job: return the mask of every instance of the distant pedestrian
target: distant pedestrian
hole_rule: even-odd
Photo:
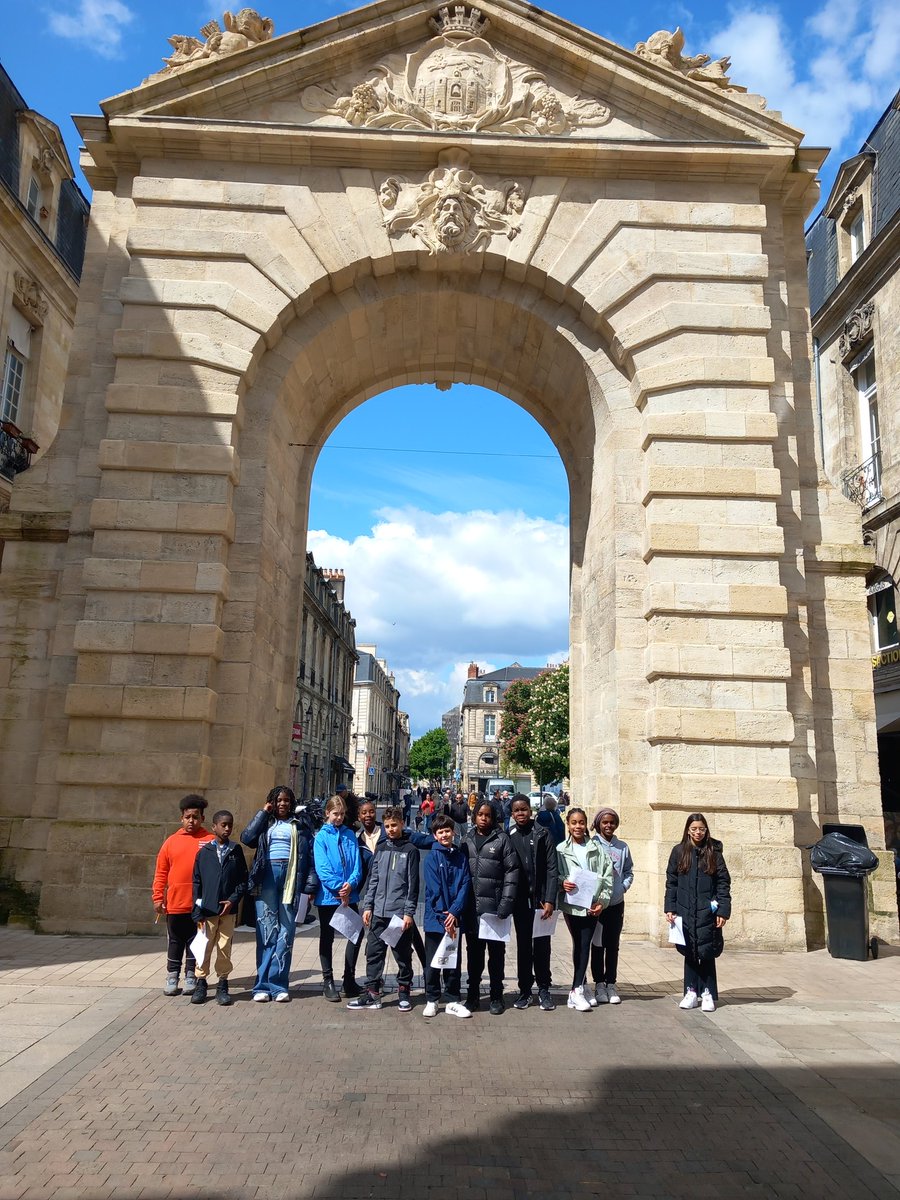
[[[230,1006],[233,1002],[229,994],[228,980],[232,970],[231,950],[238,907],[247,890],[249,873],[242,847],[230,840],[234,822],[233,814],[227,810],[218,810],[211,821],[214,840],[200,847],[195,859],[193,871],[193,919],[203,930],[207,938],[207,945],[203,960],[197,962],[195,987],[190,1003],[202,1004],[207,996],[207,981],[215,951],[215,970],[218,978],[216,1000],[220,1006]]]
[[[312,829],[304,812],[295,815],[295,795],[289,787],[281,785],[270,790],[264,804],[240,835],[240,843],[256,851],[247,884],[255,898],[256,924],[256,977],[252,993],[254,1002],[262,1003],[272,1000],[281,1003],[289,1002],[289,977],[300,896],[314,892],[316,879],[312,866]]]
[[[443,991],[449,998],[445,1010],[448,1015],[462,1018],[471,1017],[471,1012],[461,1004],[462,921],[469,899],[471,880],[467,856],[463,850],[454,846],[455,827],[451,818],[440,814],[433,822],[433,845],[424,865],[425,899],[424,925],[426,958],[425,979],[426,1004],[423,1014],[427,1019],[436,1016]],[[456,966],[441,970],[430,965],[445,935],[455,942],[457,950]]]
[[[594,982],[594,997],[586,986],[586,995],[593,1006],[608,1002],[614,1005],[622,1002],[616,987],[619,950],[625,907],[625,895],[633,883],[634,871],[631,854],[627,844],[616,836],[620,818],[613,808],[605,807],[600,810],[593,822],[596,841],[612,860],[613,872],[613,890],[609,901],[602,911],[599,918],[602,939],[601,946],[591,945],[591,971]]]
[[[613,872],[611,859],[596,843],[588,838],[587,816],[582,808],[574,807],[567,811],[566,819],[567,837],[557,848],[560,889],[559,896],[561,909],[572,940],[573,970],[573,981],[568,1000],[568,1007],[581,1011],[589,1011],[591,1006],[585,995],[585,982],[589,962],[591,942],[600,912],[608,902],[612,892]],[[567,897],[579,889],[574,878],[578,871],[590,872],[596,876],[590,905],[576,905]]]
[[[460,840],[465,836],[468,823],[469,810],[465,799],[462,793],[458,791],[450,805],[449,815],[454,823],[457,836]]]
[[[718,998],[716,963],[724,948],[723,928],[731,914],[730,876],[722,852],[722,843],[711,837],[706,819],[701,813],[692,813],[687,817],[681,842],[672,848],[666,870],[665,915],[671,925],[681,916],[685,945],[676,946],[684,958],[684,996],[680,1004],[683,1009],[696,1008],[699,1000],[702,1011],[713,1012]]]
[[[183,959],[185,969],[184,994],[191,995],[196,987],[196,962],[189,945],[196,933],[196,925],[191,915],[193,907],[193,875],[194,861],[201,846],[213,839],[214,835],[203,826],[203,815],[207,806],[206,800],[194,793],[180,800],[181,828],[164,841],[157,857],[152,888],[152,901],[158,917],[165,914],[168,939],[166,980],[163,991],[166,996],[175,996],[180,992],[179,979]]]
[[[339,906],[347,906],[358,912],[359,887],[362,876],[362,866],[358,844],[354,832],[344,825],[346,808],[342,798],[336,795],[327,801],[325,809],[325,823],[314,838],[314,864],[319,883],[315,901],[319,917],[319,951],[323,980],[323,996],[331,1002],[339,1002],[341,997],[334,983],[333,970],[333,947],[335,932],[330,923]],[[353,980],[357,953],[353,943],[347,938],[344,960],[344,980]]]
[[[465,919],[468,981],[465,1007],[470,1013],[479,1010],[481,980],[487,955],[491,1014],[500,1016],[505,1010],[503,993],[506,943],[480,937],[479,920],[484,916],[495,916],[503,920],[512,916],[519,873],[517,856],[506,833],[499,828],[495,808],[491,802],[485,800],[476,805],[473,829],[469,831],[463,845],[468,858],[472,887]]]
[[[420,811],[425,833],[430,835],[432,818],[435,812],[435,803],[430,793],[427,793],[420,804]]]
[[[556,1006],[550,993],[551,981],[551,937],[533,935],[536,912],[541,912],[541,921],[549,921],[557,904],[559,880],[557,854],[549,832],[533,820],[529,797],[517,793],[513,798],[511,810],[513,825],[509,837],[519,859],[519,872],[513,916],[517,946],[518,996],[512,1007],[522,1010],[532,1005],[532,986],[537,982],[539,1006],[545,1011],[553,1011]]]
[[[370,865],[363,902],[362,920],[368,932],[366,951],[366,990],[350,1001],[346,1007],[352,1010],[376,1010],[382,1008],[383,975],[388,944],[381,937],[395,921],[399,921],[403,930],[392,948],[398,970],[398,1008],[403,1013],[411,1010],[412,964],[412,928],[419,895],[419,852],[405,832],[402,809],[390,805],[385,811],[383,821],[386,839],[378,844]]]
[[[536,822],[549,830],[555,846],[558,845],[566,839],[566,832],[564,822],[557,809],[557,802],[555,797],[548,793],[543,797],[542,806],[536,816]]]

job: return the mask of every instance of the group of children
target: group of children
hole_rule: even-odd
[[[324,825],[317,832],[294,815],[291,789],[275,788],[240,838],[257,852],[249,874],[241,847],[230,841],[234,817],[224,810],[214,814],[211,834],[202,825],[205,800],[189,795],[181,802],[182,828],[165,841],[158,857],[153,893],[157,914],[165,912],[169,937],[165,995],[178,994],[182,956],[186,967],[184,990],[195,1004],[204,1001],[214,953],[218,1004],[229,1004],[230,949],[239,901],[253,892],[257,932],[257,972],[253,1000],[289,1000],[288,979],[295,924],[305,896],[317,906],[324,997],[335,1003],[342,999],[334,978],[332,955],[336,929],[347,937],[342,986],[349,1010],[376,1010],[382,1007],[385,962],[389,944],[397,964],[398,1010],[411,1011],[414,949],[424,963],[426,1019],[436,1016],[443,997],[446,1014],[466,1019],[481,1007],[481,979],[487,965],[490,1013],[504,1013],[505,946],[516,929],[518,991],[513,1008],[554,1010],[550,963],[551,935],[560,911],[572,940],[573,974],[567,1004],[577,1012],[621,1000],[615,983],[625,895],[634,877],[629,847],[616,836],[620,818],[610,807],[599,811],[591,829],[581,807],[567,809],[564,840],[556,845],[548,827],[534,820],[528,796],[514,796],[509,830],[492,802],[476,803],[472,827],[462,838],[450,815],[435,814],[428,834],[408,828],[402,807],[388,807],[379,826],[373,804],[360,806],[358,833],[346,826],[347,803],[338,794],[327,801]],[[671,906],[687,913],[690,888],[716,889],[725,863],[703,822],[705,840],[686,834],[670,865],[677,894]],[[420,854],[429,851],[424,865],[424,944],[415,923],[420,887]],[[698,963],[691,959],[692,986],[710,988],[709,962]],[[366,986],[356,984],[355,966],[364,935],[366,948]],[[207,936],[202,960],[195,961],[189,946],[199,926]],[[462,941],[465,937],[467,986],[462,994]],[[720,912],[719,930],[730,912],[730,897]],[[719,873],[710,886],[710,864]]]

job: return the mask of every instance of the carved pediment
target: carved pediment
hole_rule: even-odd
[[[838,348],[842,360],[846,360],[858,353],[873,336],[873,327],[875,308],[874,301],[868,301],[853,312],[844,324],[839,340]]]
[[[514,60],[499,52],[485,36],[489,22],[476,7],[457,6],[451,14],[445,7],[430,23],[437,35],[410,52],[390,56],[361,75],[350,75],[304,89],[300,98],[308,112],[329,114],[352,126],[381,129],[482,131],[543,135],[567,135],[580,127],[591,128],[608,123],[611,109],[593,97],[567,96],[551,86],[543,73],[534,66]]]

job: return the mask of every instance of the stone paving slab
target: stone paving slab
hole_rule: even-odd
[[[353,1013],[321,1000],[314,930],[298,939],[292,1005],[254,1005],[243,992],[229,1011],[161,997],[163,939],[39,938],[22,930],[0,930],[0,1044],[21,1046],[31,1009],[59,1022],[0,1067],[0,1200],[82,1197],[280,1197],[553,1200],[577,1196],[672,1197],[895,1197],[900,1194],[900,1104],[897,1085],[900,955],[865,964],[838,962],[825,955],[726,954],[720,965],[723,1001],[715,1015],[678,1010],[680,962],[670,950],[633,942],[622,945],[622,1006],[592,1011],[479,1013],[472,1021],[423,1020],[420,996],[411,1015],[400,1014],[390,996],[382,1011]],[[252,982],[253,937],[241,933],[235,952],[235,981]],[[554,978],[565,980],[568,942],[555,939]]]

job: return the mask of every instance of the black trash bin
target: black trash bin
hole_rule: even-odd
[[[878,947],[877,939],[869,937],[869,921],[866,876],[879,865],[877,859],[868,848],[864,828],[858,825],[824,824],[822,840],[810,849],[813,869],[822,874],[824,881],[828,950],[832,957],[861,961],[865,961],[870,953],[877,959]]]

